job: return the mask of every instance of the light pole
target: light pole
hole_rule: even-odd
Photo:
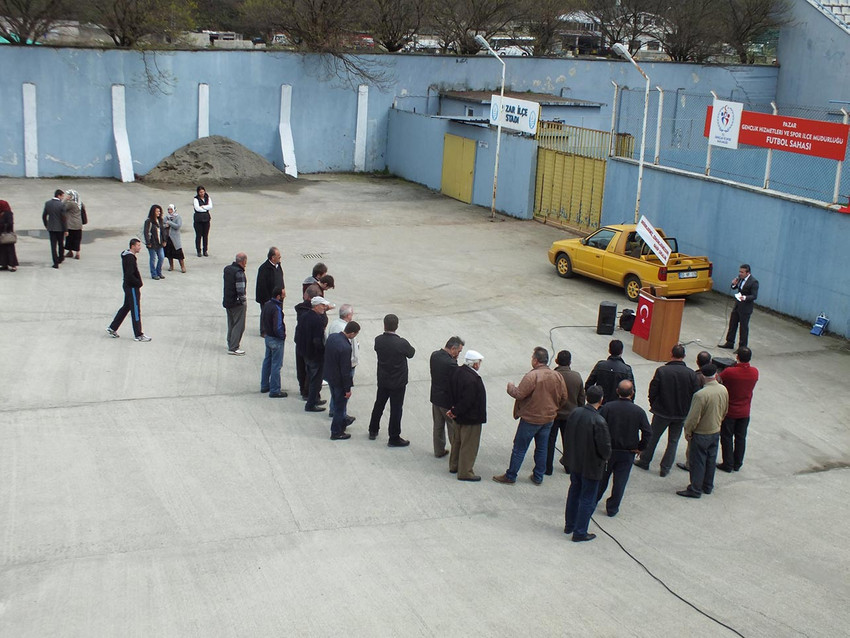
[[[495,207],[498,175],[502,126],[502,114],[504,93],[506,65],[504,60],[496,53],[482,35],[478,34],[474,37],[476,42],[487,49],[502,65],[501,86],[498,121],[497,128],[497,141],[494,170],[493,187],[491,206],[491,220],[495,220]]]
[[[639,168],[637,189],[634,220],[637,225],[639,220],[642,183],[644,166],[644,158],[648,112],[650,85],[650,78],[637,63],[626,47],[621,43],[616,43],[611,47],[616,53],[634,65],[646,81],[642,131],[639,164]]]

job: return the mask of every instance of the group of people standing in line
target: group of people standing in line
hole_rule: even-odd
[[[505,392],[515,400],[513,414],[518,421],[508,468],[493,481],[512,486],[533,440],[535,445],[533,470],[529,478],[534,485],[542,485],[545,475],[552,475],[558,432],[562,440],[561,463],[571,478],[565,509],[565,531],[576,543],[596,538],[587,530],[593,511],[613,483],[604,507],[609,517],[618,515],[632,466],[648,470],[660,438],[667,432],[667,446],[659,466],[661,478],[670,473],[682,433],[688,442],[687,464],[676,464],[689,472],[690,484],[677,495],[696,499],[713,492],[716,468],[726,472],[739,471],[743,464],[753,390],[758,380],[758,370],[751,365],[752,351],[744,344],[734,351],[738,362],[720,371],[706,350],[697,355],[697,372],[685,365],[685,347],[678,344],[671,349],[671,360],[657,369],[647,390],[652,421],[634,401],[636,389],[631,367],[622,358],[624,343],[616,338],[609,343],[609,356],[595,365],[585,381],[571,367],[572,354],[564,349],[556,354],[556,368],[549,368],[549,350],[537,346],[531,354],[531,369],[517,385],[509,381]],[[327,311],[337,307],[323,296],[336,284],[325,265],[319,262],[302,285],[296,310],[295,349],[299,391],[307,412],[323,412],[329,408],[331,441],[351,439],[346,429],[356,420],[346,411],[360,354],[359,329],[351,304],[341,305],[338,318],[329,326]],[[469,348],[458,366],[465,342],[455,335],[430,356],[430,367],[434,454],[438,459],[449,455],[449,470],[461,481],[481,481],[474,468],[487,415],[486,389],[480,371],[484,355]],[[400,436],[409,360],[415,356],[415,348],[397,333],[399,320],[393,313],[383,317],[383,333],[375,338],[377,390],[368,429],[369,440],[377,439],[383,414],[389,401],[388,447],[406,447],[410,442]],[[259,389],[271,398],[285,398],[280,377],[286,333],[283,306],[286,293],[280,250],[272,246],[257,272],[255,299],[260,306],[260,333],[266,342]],[[239,346],[244,332],[247,307],[247,255],[239,252],[223,274],[223,304],[227,313],[227,347],[230,354],[245,355]],[[125,302],[107,331],[113,338],[126,315],[131,313],[137,341],[150,341],[141,330],[138,292],[142,284],[135,258],[142,243],[135,237],[123,255]],[[323,380],[330,389],[330,405],[320,395]],[[149,222],[162,216],[152,207]],[[722,463],[716,464],[718,450],[722,450]]]

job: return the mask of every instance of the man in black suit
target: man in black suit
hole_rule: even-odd
[[[389,436],[388,447],[406,447],[410,442],[400,437],[403,400],[408,380],[408,359],[414,357],[415,349],[407,340],[397,335],[398,317],[391,313],[383,318],[384,333],[376,337],[374,348],[377,354],[377,392],[369,426],[369,439],[376,440],[380,427],[380,422],[386,403],[390,400]]]
[[[753,311],[753,306],[758,294],[759,282],[752,276],[749,264],[742,264],[739,269],[739,275],[731,282],[731,289],[736,290],[735,297],[736,301],[730,317],[725,343],[719,345],[719,348],[734,349],[735,335],[740,324],[738,347],[747,347],[748,343],[749,321]]]
[[[68,234],[67,219],[63,198],[65,193],[58,188],[54,193],[54,197],[45,203],[42,217],[44,226],[47,230],[49,234],[53,265],[53,269],[58,269],[60,264],[64,259],[63,244],[65,236]]]
[[[261,314],[260,329],[261,336],[266,336],[263,332],[262,317],[262,309],[267,301],[271,300],[273,291],[277,289],[285,290],[283,270],[280,264],[281,260],[281,254],[278,248],[272,246],[268,252],[268,259],[260,265],[257,272],[255,298],[256,302],[260,305]]]

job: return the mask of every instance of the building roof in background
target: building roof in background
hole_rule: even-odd
[[[565,97],[542,93],[505,91],[505,97],[536,102],[543,106],[570,106],[600,108],[605,105],[603,103],[569,97]],[[490,104],[492,95],[499,91],[447,91],[442,93],[440,97],[481,104]]]

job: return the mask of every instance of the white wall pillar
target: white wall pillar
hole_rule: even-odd
[[[368,85],[359,85],[358,90],[358,102],[355,141],[354,164],[354,172],[365,172],[366,154],[366,143],[368,124]]]
[[[24,83],[22,88],[23,92],[23,110],[24,142],[25,176],[31,178],[35,178],[39,177],[38,165],[38,139],[37,116],[36,84],[31,83]]]
[[[281,98],[279,128],[279,134],[285,173],[296,178],[298,177],[297,166],[291,124],[291,103],[292,89],[291,85],[281,85]]]
[[[201,82],[198,86],[198,139],[204,138],[209,136],[209,85]]]
[[[123,85],[113,84],[112,89],[112,111],[113,133],[122,182],[134,182],[134,175],[131,151],[128,136],[126,122],[125,89]]]

